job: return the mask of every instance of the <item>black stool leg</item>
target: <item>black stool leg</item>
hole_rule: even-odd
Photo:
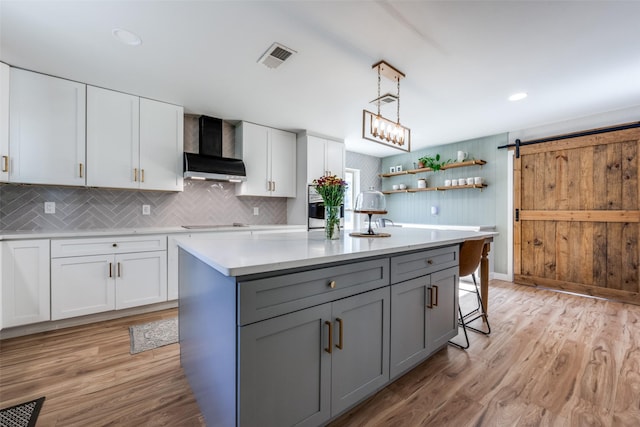
[[[463,329],[466,345],[462,345],[454,342],[452,341],[448,341],[448,345],[449,344],[460,349],[464,350],[468,349],[470,345],[469,340],[466,329],[467,328],[460,306],[458,308],[459,314],[459,318],[458,323],[459,327],[461,325]]]
[[[487,335],[491,334],[491,329],[487,314],[484,310],[484,306],[476,281],[475,274],[472,274],[472,278],[474,283],[478,305],[477,309],[463,316],[466,322],[469,323],[477,319],[482,318],[488,330],[484,331],[467,325],[466,327],[475,332]],[[471,316],[475,316],[470,319],[467,319]]]

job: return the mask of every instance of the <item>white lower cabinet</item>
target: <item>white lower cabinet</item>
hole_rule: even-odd
[[[138,238],[70,239],[52,241],[51,275],[51,302],[52,320],[55,320],[167,301],[167,265],[166,236],[147,236]],[[102,254],[88,255],[96,252],[106,252]],[[62,256],[71,253],[75,256]],[[84,251],[87,255],[81,256]]]
[[[1,328],[18,326],[50,320],[50,283],[49,264],[50,245],[49,240],[0,241],[0,253],[1,313]]]

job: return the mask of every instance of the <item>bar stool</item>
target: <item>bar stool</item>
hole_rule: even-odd
[[[481,260],[482,252],[484,244],[484,239],[478,240],[468,240],[463,242],[460,247],[459,258],[459,278],[466,276],[471,275],[473,280],[477,305],[475,309],[463,315],[460,303],[458,308],[459,314],[458,323],[463,329],[466,345],[461,345],[449,340],[449,344],[462,349],[469,349],[469,339],[467,333],[467,329],[486,335],[490,334],[491,330],[478,287],[475,274]],[[480,317],[486,325],[486,331],[467,325]]]

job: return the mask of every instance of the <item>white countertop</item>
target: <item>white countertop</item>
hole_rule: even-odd
[[[190,234],[235,231],[266,231],[289,230],[306,231],[306,226],[300,225],[292,225],[281,224],[277,225],[251,225],[240,227],[218,227],[191,229],[186,229],[181,226],[163,227],[151,227],[106,229],[66,230],[45,231],[47,230],[31,231],[12,231],[0,230],[0,241],[5,240],[41,239],[58,238],[93,237],[102,237],[126,235],[170,234]]]
[[[202,239],[195,237],[188,239],[178,239],[178,245],[223,274],[229,276],[239,276],[355,259],[407,251],[431,248],[453,244],[467,240],[498,235],[494,232],[479,232],[464,230],[443,230],[390,227],[383,230],[392,237],[380,238],[361,238],[349,236],[349,232],[342,232],[339,240],[325,241],[323,230],[300,233],[283,233],[244,235],[227,235]]]

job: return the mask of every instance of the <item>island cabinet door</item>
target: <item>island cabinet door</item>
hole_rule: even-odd
[[[457,335],[458,331],[458,267],[454,267],[431,274],[431,290],[428,296],[430,300],[427,304],[428,316],[428,337],[430,353],[447,344],[449,340]]]
[[[239,383],[238,426],[315,426],[320,425],[331,417],[330,399],[331,361],[329,331],[333,329],[331,322],[331,303],[321,305],[238,328],[239,332]]]
[[[387,384],[389,380],[389,343],[390,321],[390,293],[389,286],[333,302],[333,309],[332,387],[332,416],[337,415],[364,398]]]
[[[391,286],[391,335],[390,358],[390,375],[392,380],[422,361],[428,356],[430,350],[427,340],[427,299],[429,291],[430,275],[420,277],[397,284]]]

